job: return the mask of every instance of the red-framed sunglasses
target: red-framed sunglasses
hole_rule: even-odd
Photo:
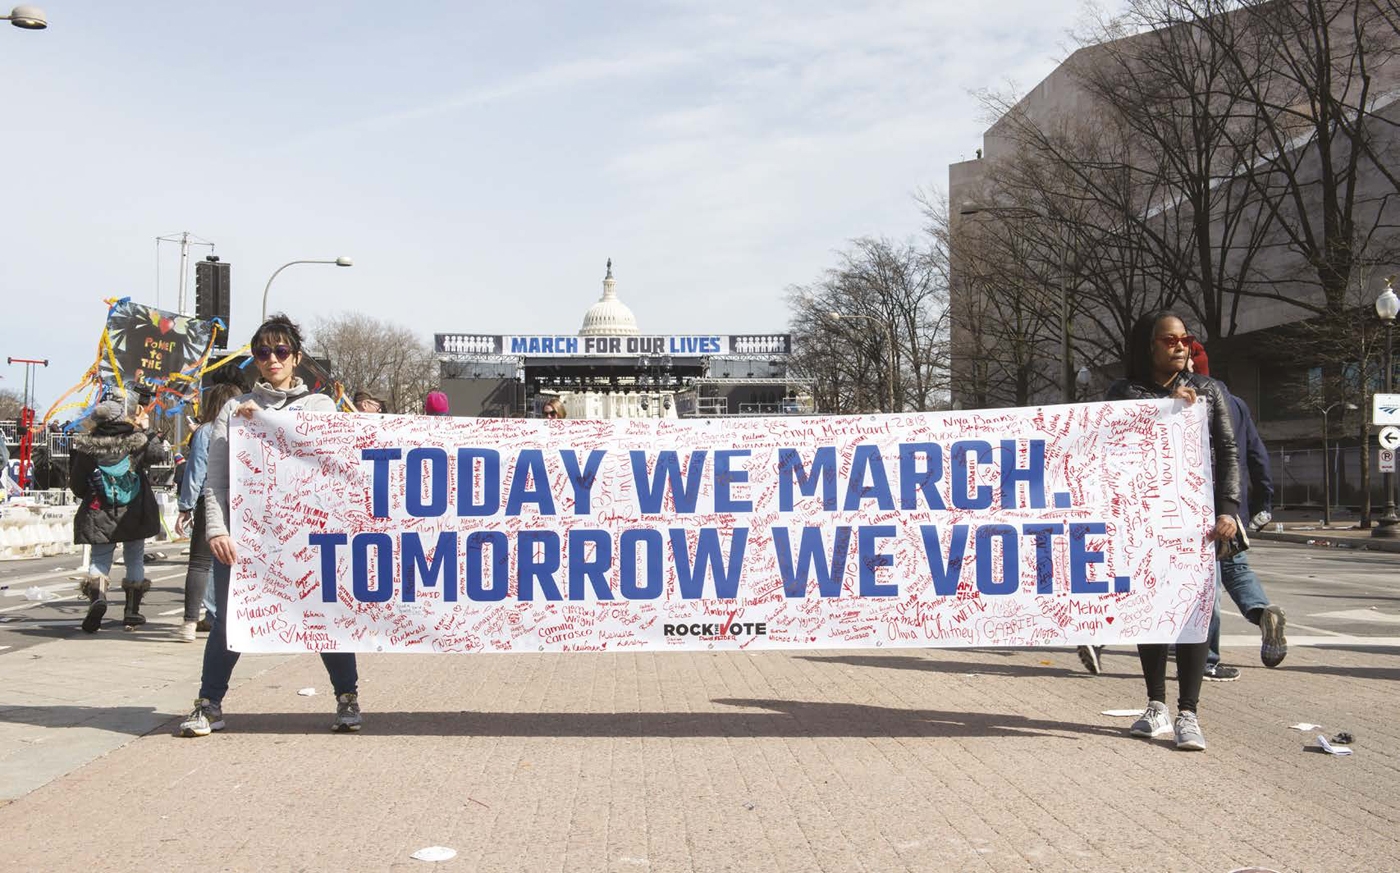
[[[1189,348],[1196,340],[1195,336],[1187,334],[1188,335],[1167,335],[1155,337],[1157,341],[1165,347],[1169,349],[1179,345]]]

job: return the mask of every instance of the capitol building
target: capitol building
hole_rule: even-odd
[[[791,336],[785,333],[757,334],[642,333],[632,311],[620,298],[609,258],[600,296],[585,312],[577,333],[541,334],[440,333],[434,336],[443,385],[454,416],[535,417],[546,400],[558,397],[570,418],[599,419],[809,414],[810,386],[790,373]]]

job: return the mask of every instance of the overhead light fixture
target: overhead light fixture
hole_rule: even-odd
[[[39,7],[27,5],[15,6],[8,16],[0,17],[0,20],[9,20],[13,26],[24,29],[37,30],[47,29],[46,15]]]

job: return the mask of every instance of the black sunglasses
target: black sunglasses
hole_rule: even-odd
[[[254,357],[261,362],[267,362],[274,354],[280,362],[287,359],[294,353],[292,348],[286,345],[280,344],[274,347],[264,346],[258,346],[252,350]]]

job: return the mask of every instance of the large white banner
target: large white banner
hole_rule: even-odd
[[[1136,401],[985,411],[845,417],[581,421],[477,419],[268,412],[236,425],[231,436],[232,530],[239,556],[230,591],[229,646],[240,651],[477,652],[948,646],[1060,646],[1086,643],[1199,641],[1205,638],[1214,591],[1213,550],[1205,539],[1215,517],[1204,404]]]

